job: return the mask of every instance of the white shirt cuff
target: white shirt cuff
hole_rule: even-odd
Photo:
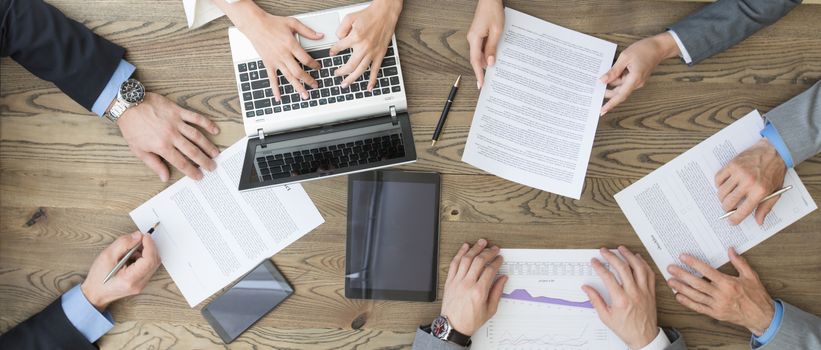
[[[645,346],[637,350],[663,350],[672,344],[671,343],[661,328],[659,328],[659,333],[655,339]]]
[[[678,36],[673,30],[668,30],[668,31],[674,39],[679,49],[681,56],[685,63],[689,64],[692,63],[692,59],[687,50]]]

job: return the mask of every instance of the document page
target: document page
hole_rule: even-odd
[[[241,192],[237,191],[247,139],[243,138],[220,154],[216,159],[218,166],[214,172],[204,172],[204,178],[198,181],[185,177],[169,187],[130,213],[133,220],[142,232],[146,232],[155,222],[160,222],[152,237],[156,244],[163,264],[191,307],[195,306],[203,301],[324,222],[322,217],[301,185],[291,185]]]
[[[605,299],[610,300],[603,282],[597,275],[590,264],[591,258],[598,258],[607,265],[597,249],[564,250],[526,249],[501,249],[504,261],[499,273],[508,276],[497,313],[474,334],[471,349],[477,350],[490,349],[571,349],[579,350],[627,349],[626,345],[601,322],[581,286],[586,284],[596,288]]]
[[[616,44],[558,26],[506,7],[505,29],[497,51],[496,63],[487,69],[483,88],[480,95],[463,155],[463,161],[487,172],[509,180],[556,194],[579,199],[581,194],[606,86],[598,79],[610,69],[616,49]]]
[[[766,218],[763,225],[759,226],[751,215],[737,226],[731,226],[726,219],[717,219],[725,213],[718,198],[715,175],[739,153],[750,147],[761,138],[760,132],[764,127],[764,122],[758,111],[753,111],[615,195],[615,199],[666,279],[672,277],[667,271],[667,265],[676,264],[689,270],[678,258],[683,252],[694,256],[716,268],[728,262],[727,250],[733,246],[739,254],[748,250],[816,209],[816,205],[793,168],[787,170],[784,186],[794,186],[782,195]]]

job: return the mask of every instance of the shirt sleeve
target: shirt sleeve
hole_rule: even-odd
[[[679,49],[682,58],[686,64],[690,64],[693,62],[691,57],[689,53],[681,40],[677,34],[672,30],[668,30],[668,31],[671,35],[675,41]]]
[[[655,339],[645,346],[638,350],[663,350],[672,344],[671,343],[664,332],[660,327],[659,332]]]
[[[112,329],[114,320],[109,312],[100,313],[88,300],[83,294],[79,284],[64,294],[61,299],[61,305],[66,316],[71,323],[89,342],[94,343],[107,332]]]
[[[794,168],[794,163],[790,151],[783,139],[774,125],[767,121],[765,128],[760,132],[761,136],[767,138],[770,144],[774,147],[785,163],[788,168]]]
[[[128,79],[129,79],[135,70],[135,66],[122,59],[106,85],[95,101],[92,107],[92,112],[102,117],[107,108],[117,95],[121,84]]]
[[[752,335],[752,344],[754,349],[764,345],[768,343],[775,335],[781,323],[783,316],[783,307],[780,301],[774,300],[774,313],[773,318],[770,324],[764,333],[760,336]]]

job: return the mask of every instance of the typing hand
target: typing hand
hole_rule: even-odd
[[[477,80],[477,88],[481,89],[484,84],[484,69],[495,64],[497,47],[504,29],[504,6],[501,0],[479,0],[477,4],[473,21],[467,34],[467,38],[470,48],[470,61]]]
[[[605,98],[610,100],[602,107],[600,115],[604,115],[621,103],[625,101],[632,92],[642,87],[655,68],[662,60],[679,55],[679,50],[671,34],[666,32],[635,42],[621,53],[613,66],[605,75],[600,78],[602,82],[611,86],[605,93]]]
[[[659,332],[657,320],[655,297],[655,276],[649,265],[638,255],[631,252],[621,245],[618,249],[624,260],[605,248],[601,248],[601,254],[618,274],[621,284],[611,272],[597,259],[591,259],[594,270],[603,281],[612,299],[612,303],[608,305],[598,291],[591,286],[585,285],[582,288],[589,298],[603,323],[612,330],[631,349],[639,349],[645,346],[655,339]]]
[[[129,235],[121,236],[105,249],[101,253],[94,261],[85,280],[81,286],[81,290],[90,303],[101,312],[107,308],[110,303],[126,297],[139,294],[148,283],[154,273],[160,265],[160,260],[154,243],[150,236],[144,235],[139,232],[135,232]],[[132,262],[122,267],[107,283],[103,283],[106,276],[125,254],[142,240],[143,247],[132,255]]]
[[[702,261],[685,254],[680,257],[681,261],[704,276],[707,280],[696,276],[677,266],[673,265],[668,266],[668,271],[675,277],[668,280],[668,285],[677,291],[676,300],[683,305],[692,310],[721,321],[725,321],[745,327],[757,336],[761,336],[770,324],[774,314],[774,303],[756,273],[743,258],[730,247],[729,252],[730,261],[739,273],[738,277],[723,274]]]
[[[758,204],[763,198],[778,190],[783,185],[786,171],[786,164],[766,138],[762,138],[754,145],[736,156],[727,166],[717,173],[715,180],[723,211],[738,210],[727,219],[733,225],[737,225],[755,210],[755,219],[758,224],[762,225],[766,216],[774,206],[779,198],[773,198],[763,203]]]
[[[402,9],[402,0],[375,0],[366,9],[347,15],[342,21],[336,34],[340,40],[330,48],[329,54],[333,55],[350,48],[352,52],[348,62],[336,70],[335,76],[348,75],[341,84],[343,88],[349,86],[364,73],[370,67],[371,72],[368,85],[368,91],[372,91],[376,83],[381,65],[394,32],[395,27]]]
[[[463,244],[450,264],[445,286],[441,314],[446,317],[453,328],[464,335],[471,336],[496,312],[507,276],[496,278],[497,273],[502,264],[502,257],[498,255],[500,250],[498,246],[487,248],[488,241],[481,239],[472,247],[467,243]]]
[[[193,125],[196,125],[214,135],[219,134],[219,129],[213,121],[196,113],[183,109],[163,96],[153,93],[146,93],[144,101],[137,106],[127,109],[117,121],[119,127],[132,152],[157,174],[163,182],[169,180],[169,170],[160,158],[164,159],[186,175],[198,180],[204,175],[189,159],[211,172],[217,167],[213,160],[219,153],[219,149]]]
[[[276,16],[263,12],[255,16],[252,16],[253,20],[238,23],[238,27],[249,39],[262,58],[268,75],[272,82],[273,95],[277,101],[281,101],[277,71],[279,71],[304,100],[310,97],[303,83],[307,84],[313,88],[318,88],[317,81],[305,71],[300,64],[316,69],[321,68],[319,64],[303,49],[294,35],[295,33],[312,40],[320,40],[324,35],[313,30],[294,18]],[[253,4],[250,0],[244,3]]]

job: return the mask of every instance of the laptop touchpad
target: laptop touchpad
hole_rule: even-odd
[[[336,34],[340,21],[339,14],[336,12],[331,12],[329,13],[322,14],[301,18],[299,19],[301,22],[318,33],[324,33],[324,37],[319,40],[313,40],[297,35],[297,36],[302,47],[306,49],[311,49],[329,46],[338,41]]]

